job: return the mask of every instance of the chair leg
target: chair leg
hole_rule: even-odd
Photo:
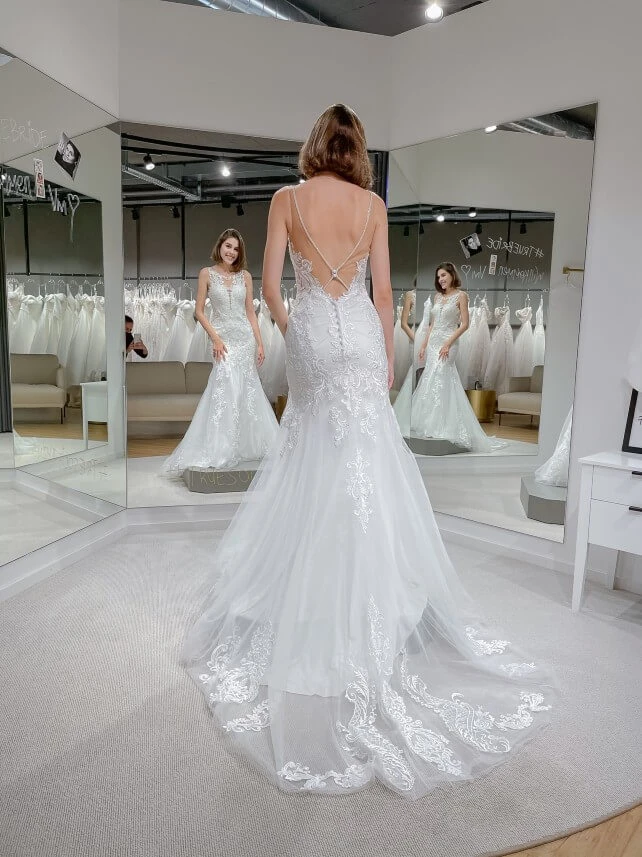
[[[502,412],[498,412],[498,425],[501,426],[501,422]]]
[[[64,408],[61,408],[61,416],[60,420],[61,424],[64,424]]]

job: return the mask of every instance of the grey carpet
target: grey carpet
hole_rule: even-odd
[[[213,536],[168,533],[162,537],[128,537],[0,606],[0,712],[2,751],[0,778],[0,854],[4,857],[299,857],[399,855],[412,857],[470,857],[515,848],[569,831],[638,801],[642,776],[640,757],[642,622],[641,600],[625,594],[590,590],[584,613],[573,615],[569,608],[571,581],[538,568],[502,561],[458,547],[451,548],[452,557],[483,612],[535,658],[554,663],[564,696],[553,725],[516,757],[477,782],[442,789],[412,804],[377,786],[356,795],[332,798],[283,795],[231,751],[211,721],[203,698],[177,665],[177,654],[186,624],[198,609],[210,571]]]

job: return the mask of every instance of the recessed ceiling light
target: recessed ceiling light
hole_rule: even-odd
[[[436,216],[436,220],[439,222],[444,222],[445,220],[445,215],[440,213]]]
[[[492,133],[496,131],[498,126],[496,125],[490,125],[485,127],[485,129],[484,129],[486,133]]]
[[[223,177],[229,177],[231,174],[231,170],[228,165],[224,164],[220,167],[220,172]]]
[[[426,8],[425,13],[426,18],[431,22],[437,22],[441,20],[444,16],[444,12],[443,8],[438,4],[440,3],[433,2]]]
[[[146,170],[150,171],[155,169],[155,164],[150,154],[146,154],[143,158],[143,162]]]
[[[468,216],[471,218],[473,218],[477,216],[477,210],[473,207],[471,207],[468,212]]]

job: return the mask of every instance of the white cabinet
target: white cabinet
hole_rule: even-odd
[[[88,422],[107,423],[107,414],[108,410],[107,403],[107,381],[100,381],[98,382],[86,382],[80,384],[82,392],[82,405],[83,437],[86,450],[88,447]]]
[[[587,551],[589,543],[627,552],[642,555],[642,456],[623,453],[600,453],[580,460],[581,468],[581,477],[572,604],[573,611],[579,610],[585,580]]]

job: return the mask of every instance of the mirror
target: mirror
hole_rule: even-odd
[[[9,562],[120,510],[125,506],[124,424],[121,342],[111,344],[107,333],[111,317],[119,317],[122,304],[122,238],[118,192],[113,190],[113,178],[119,173],[119,136],[108,127],[113,117],[15,57],[1,51],[0,75],[1,259],[3,284],[0,317],[0,359],[4,368],[0,385],[2,432],[2,504],[6,508],[0,540],[0,564]]]
[[[128,123],[122,126],[123,226],[125,257],[123,340],[126,351],[128,507],[221,503],[247,489],[276,432],[287,401],[284,341],[261,296],[261,277],[269,203],[278,188],[299,183],[297,143]],[[252,277],[251,293],[241,272],[228,271],[229,265],[219,252],[219,261],[211,259],[218,237],[231,228],[242,236],[246,259],[243,267]],[[207,287],[204,317],[222,338],[227,350],[224,364],[213,363],[212,346],[206,329],[195,316],[199,274],[204,268]],[[295,296],[294,272],[286,255],[281,294],[289,305]],[[258,365],[253,323],[261,336],[265,359]],[[378,175],[383,176],[383,153],[371,154]],[[238,250],[238,237],[232,235],[232,251]]]
[[[416,280],[405,300],[412,309],[405,339],[412,342],[412,365],[395,378],[394,410],[408,446],[417,455],[436,511],[563,542],[572,410],[597,106],[593,104],[422,144],[392,153],[390,158],[405,165],[403,182],[391,169],[391,177],[409,198],[408,182],[417,199],[409,204],[419,212],[414,241],[407,239],[405,268],[416,258]],[[409,277],[392,256],[393,283],[397,274]],[[390,209],[391,224],[401,216],[398,207]]]

